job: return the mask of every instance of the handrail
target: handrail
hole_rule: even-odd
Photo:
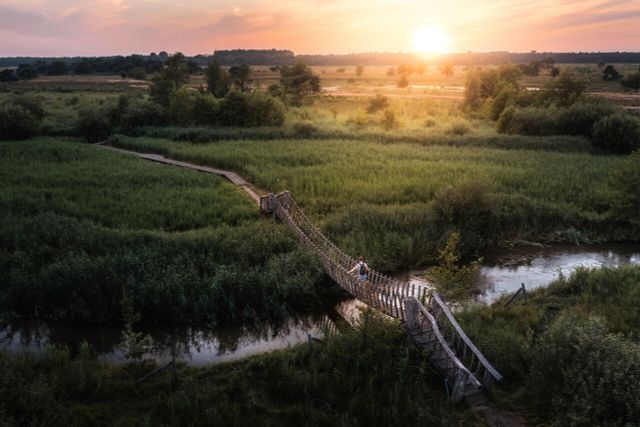
[[[459,325],[451,313],[447,305],[442,300],[440,296],[437,292],[434,292],[432,298],[432,302],[435,302],[440,307],[450,323],[454,328],[456,332],[466,345],[475,355],[480,362],[491,374],[497,381],[502,380],[502,376],[490,363],[480,351],[473,343]]]
[[[430,322],[436,337],[442,347],[449,357],[454,363],[457,369],[459,369],[466,373],[473,382],[476,387],[480,387],[481,385],[480,381],[475,376],[472,372],[468,370],[464,364],[460,361],[455,353],[451,349],[440,331],[436,320],[421,302],[412,296],[419,310]]]

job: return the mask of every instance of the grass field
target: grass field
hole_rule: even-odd
[[[120,322],[119,302],[125,286],[133,293],[136,307],[147,322],[199,323],[248,320],[286,314],[288,310],[309,308],[325,303],[335,288],[328,287],[319,269],[301,270],[299,265],[315,265],[313,260],[300,251],[284,226],[261,218],[256,208],[243,192],[215,176],[158,165],[70,140],[40,139],[21,142],[0,143],[0,243],[2,284],[0,288],[0,302],[3,312],[93,322]]]
[[[467,250],[482,250],[505,239],[568,240],[575,238],[568,229],[581,230],[585,239],[618,239],[623,237],[623,231],[607,224],[606,176],[620,158],[586,153],[563,153],[541,150],[509,150],[477,146],[450,147],[445,145],[389,144],[361,141],[333,140],[224,141],[208,144],[188,144],[159,139],[117,137],[115,145],[144,151],[157,152],[178,158],[238,171],[261,188],[276,192],[289,190],[310,215],[320,222],[333,238],[350,252],[367,254],[377,266],[387,270],[410,266],[432,260],[447,231],[456,227],[468,230]],[[479,182],[492,208],[474,217],[474,207],[469,205],[468,219],[462,218],[440,218],[434,211],[434,203],[446,202],[444,192],[447,187],[460,188],[471,182]]]

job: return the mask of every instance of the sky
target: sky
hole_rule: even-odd
[[[289,49],[297,53],[341,53],[378,51],[395,52],[412,52],[419,46],[429,46],[429,42],[416,43],[416,34],[434,34],[434,31],[419,31],[425,27],[447,35],[446,51],[454,52],[516,51],[640,51],[640,0],[421,0],[401,1],[379,0],[119,0],[0,0],[0,56],[82,56],[181,51],[187,54],[209,54],[216,50],[240,48],[266,48]]]

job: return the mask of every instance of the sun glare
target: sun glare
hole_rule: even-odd
[[[446,53],[452,40],[447,33],[437,26],[431,25],[427,25],[415,29],[413,36],[413,47],[414,51],[424,53]]]

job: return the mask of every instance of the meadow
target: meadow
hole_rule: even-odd
[[[299,249],[284,226],[262,218],[253,204],[240,190],[214,176],[153,164],[71,140],[41,138],[29,141],[0,143],[0,207],[0,241],[1,307],[4,314],[119,324],[121,320],[119,304],[125,288],[132,294],[134,305],[146,322],[202,324],[249,321],[272,316],[280,317],[295,309],[304,310],[322,305],[337,295],[318,268],[300,269],[301,265],[315,265],[315,261]]]
[[[274,192],[289,190],[305,210],[348,252],[365,254],[375,266],[387,272],[432,262],[451,230],[462,229],[463,249],[467,255],[481,253],[497,245],[516,240],[557,241],[581,241],[616,240],[633,238],[625,224],[614,224],[607,212],[607,175],[621,157],[596,155],[585,152],[560,152],[542,149],[526,149],[545,139],[519,137],[524,148],[506,149],[475,144],[473,139],[455,146],[425,138],[423,143],[391,143],[333,139],[253,140],[221,141],[213,143],[193,144],[155,138],[134,138],[119,136],[111,140],[115,146],[150,152],[237,171],[259,187]],[[568,138],[560,143],[580,145],[580,140]]]

